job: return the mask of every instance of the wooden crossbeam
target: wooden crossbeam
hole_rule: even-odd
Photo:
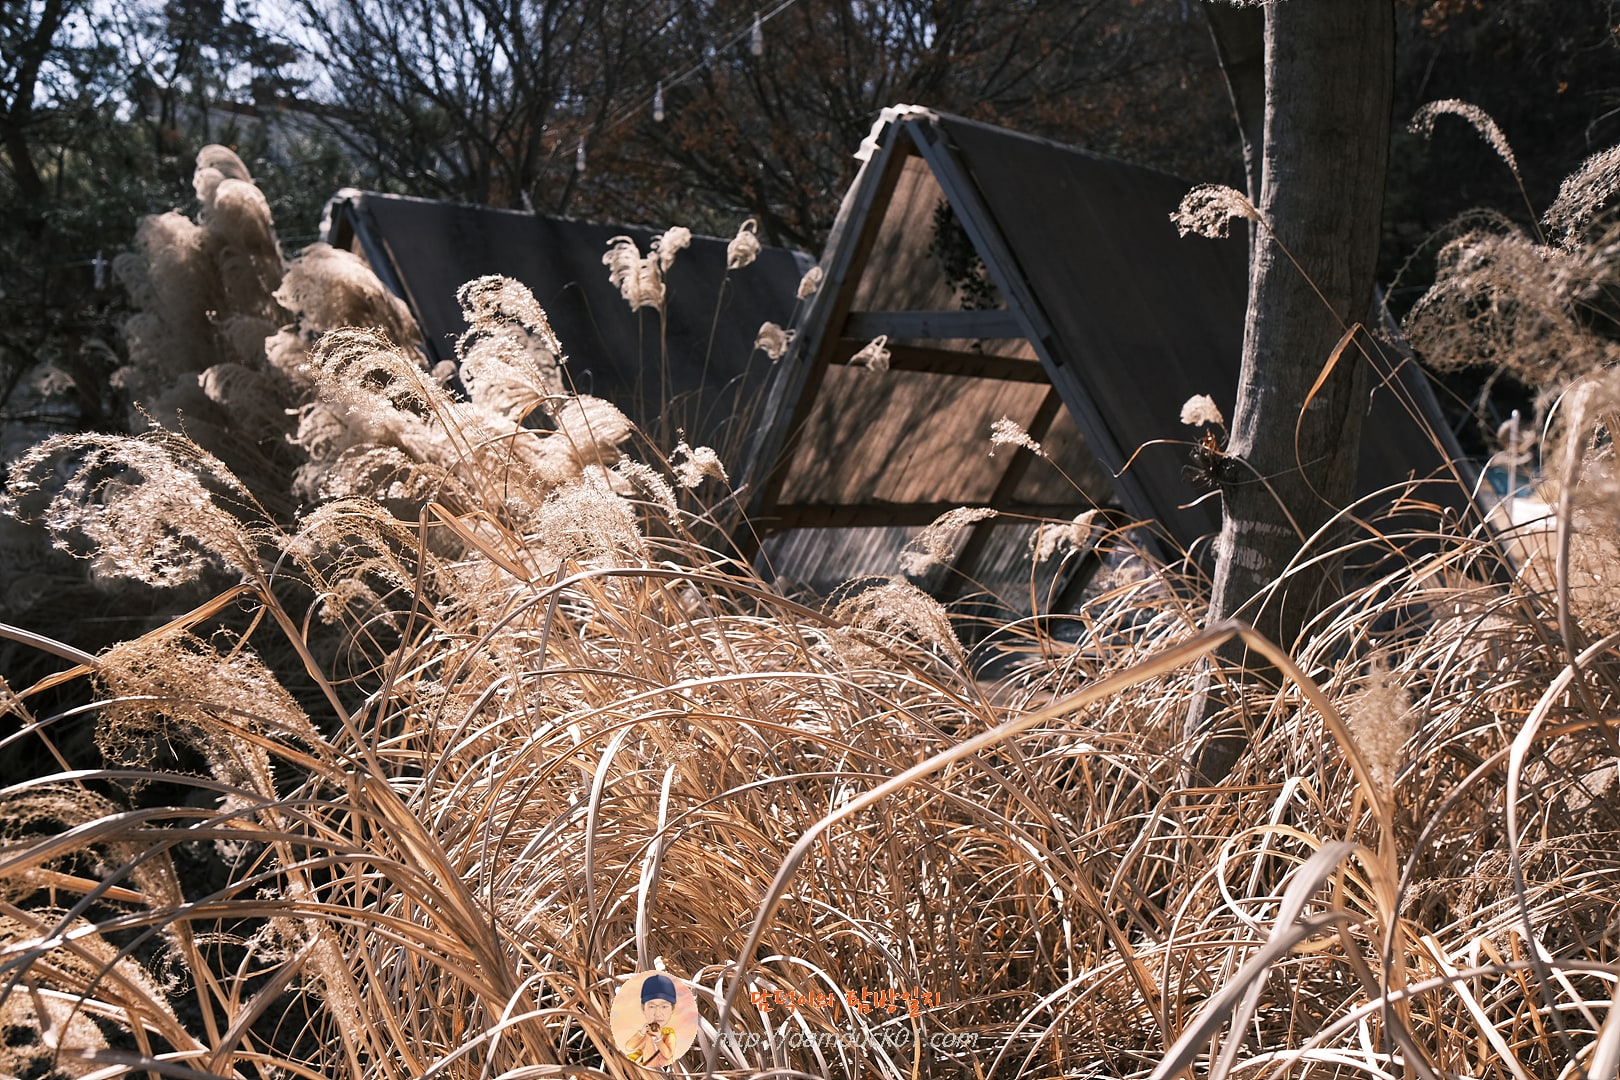
[[[926,526],[948,511],[974,504],[957,501],[920,503],[810,504],[780,504],[773,508],[768,516],[752,522],[761,532],[774,532],[797,528],[838,528],[892,526]],[[1039,518],[1070,519],[1091,506],[1080,503],[1059,505],[1020,503],[1008,503],[994,507],[1003,514]]]
[[[841,336],[869,341],[881,334],[893,339],[1023,339],[1027,332],[1018,314],[1010,309],[963,311],[851,311],[844,323]]]
[[[1036,360],[905,345],[889,345],[890,369],[1028,383],[1047,383],[1049,379],[1042,365]],[[830,356],[830,363],[847,364],[851,357],[868,343],[865,339],[842,338]]]

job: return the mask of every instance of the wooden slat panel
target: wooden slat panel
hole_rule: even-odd
[[[918,503],[950,500],[978,503],[990,498],[1005,471],[1011,452],[990,456],[991,425],[1003,416],[1027,428],[1047,391],[1045,384],[997,381],[899,370],[876,372],[845,365],[830,365],[825,369],[822,386],[790,456],[785,460],[779,500],[790,503]],[[1053,501],[1070,501],[1066,485]]]

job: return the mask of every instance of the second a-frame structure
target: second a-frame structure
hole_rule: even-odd
[[[750,462],[748,520],[761,532],[812,527],[922,526],[956,506],[990,507],[1006,515],[1065,518],[1097,506],[1158,523],[1167,547],[1188,547],[1219,527],[1219,505],[1185,476],[1194,430],[1179,424],[1180,406],[1194,394],[1210,394],[1229,417],[1238,380],[1246,294],[1245,241],[1181,238],[1169,218],[1190,185],[1176,178],[1085,151],[928,110],[903,107],[886,112],[862,150],[867,158],[845,200],[821,263],[823,281],[763,403]],[[1459,455],[1422,373],[1392,353],[1380,357],[1360,468],[1361,492],[1439,473]],[[990,425],[1005,415],[1043,445],[1044,462],[1024,448],[1005,447],[990,456]],[[883,335],[889,355],[886,371],[851,365],[864,346]],[[976,525],[956,567],[968,574],[996,523]]]

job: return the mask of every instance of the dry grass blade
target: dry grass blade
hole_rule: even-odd
[[[1336,872],[1340,863],[1357,849],[1355,844],[1341,841],[1325,845],[1302,866],[1284,894],[1275,927],[1265,943],[1200,1011],[1194,1022],[1179,1035],[1164,1058],[1156,1066],[1149,1080],[1169,1080],[1185,1073],[1220,1028],[1229,1024],[1233,1032],[1227,1048],[1209,1076],[1219,1078],[1229,1074],[1235,1059],[1235,1048],[1241,1041],[1237,1035],[1253,1013],[1257,998],[1256,987],[1272,964],[1299,943],[1352,917],[1346,911],[1329,911],[1306,917],[1302,914],[1307,903]]]

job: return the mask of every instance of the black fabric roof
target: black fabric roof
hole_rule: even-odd
[[[454,340],[467,328],[454,297],[460,284],[491,273],[512,277],[528,286],[544,308],[569,357],[567,369],[578,391],[609,399],[643,426],[660,414],[661,402],[686,395],[676,418],[694,439],[719,443],[734,401],[759,393],[771,362],[752,347],[760,325],[767,320],[786,326],[794,310],[796,290],[809,259],[785,249],[764,247],[753,264],[726,274],[726,240],[699,236],[676,257],[666,276],[665,326],[651,308],[633,313],[609,280],[602,258],[611,237],[629,235],[645,253],[656,231],[374,193],[346,192],[331,204],[326,240],[340,247],[358,246],[384,282],[409,303],[435,361],[454,358]]]
[[[1192,185],[1184,180],[1071,147],[942,114],[937,121],[967,171],[1053,330],[1054,360],[1072,365],[1110,439],[1090,438],[1100,458],[1116,473],[1135,449],[1157,438],[1187,438],[1192,429],[1178,426],[1179,406],[1194,393],[1211,394],[1230,421],[1239,377],[1247,292],[1246,249],[1241,222],[1226,241],[1179,235],[1169,216]],[[1388,346],[1372,359],[1378,372],[1393,379],[1374,388],[1365,419],[1356,490],[1367,494],[1441,469],[1461,454],[1455,445],[1440,447],[1407,410],[1416,408],[1447,443],[1450,432],[1422,372]],[[1142,449],[1130,467],[1140,487],[1189,501],[1182,474],[1187,448],[1160,444]],[[1213,498],[1186,510],[1155,496],[1159,518],[1184,537],[1219,528],[1219,502]],[[1460,489],[1436,488],[1431,494],[1460,502]]]

